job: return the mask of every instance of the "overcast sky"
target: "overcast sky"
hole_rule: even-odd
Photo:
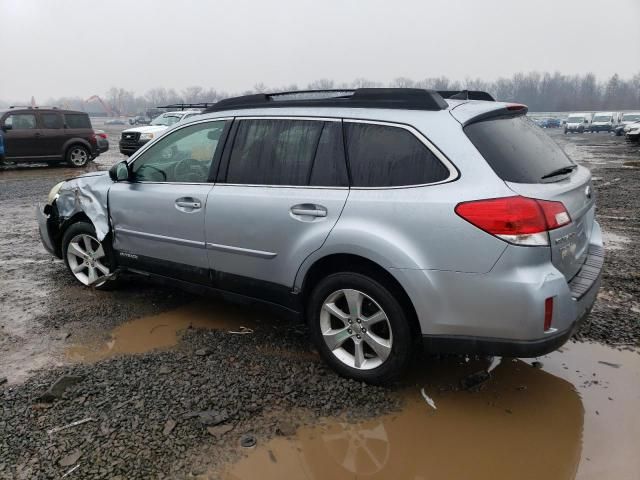
[[[480,77],[489,80],[523,71],[558,71],[568,74],[594,72],[600,80],[616,72],[626,78],[640,71],[640,0],[578,0],[482,0],[413,1],[405,0],[200,0],[0,0],[0,99],[17,99],[101,95],[114,85],[142,94],[151,87],[183,88],[194,84],[237,93],[260,82],[272,87],[295,83],[302,87],[319,77],[348,82],[359,77],[386,82],[401,75],[415,80],[443,75],[456,79]]]

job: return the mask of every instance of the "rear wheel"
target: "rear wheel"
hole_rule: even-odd
[[[63,236],[62,247],[63,258],[67,267],[76,280],[86,286],[92,286],[99,289],[104,289],[114,286],[113,280],[104,278],[113,273],[115,265],[111,249],[107,242],[100,242],[92,225],[86,222],[79,222],[70,226]]]
[[[374,279],[358,273],[345,272],[330,275],[319,282],[311,294],[307,310],[307,316],[314,341],[325,361],[341,375],[374,384],[386,384],[400,376],[407,368],[412,357],[413,343],[409,321],[401,305],[388,288]]]
[[[90,159],[90,155],[88,149],[81,145],[74,145],[69,148],[66,157],[66,161],[72,166],[78,168],[86,166]]]

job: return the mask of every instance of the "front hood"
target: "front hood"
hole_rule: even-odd
[[[108,175],[108,170],[103,170],[105,171],[97,171],[84,173],[80,175],[67,179],[67,181],[82,178],[92,177]]]
[[[139,133],[157,133],[162,132],[170,128],[166,126],[152,125],[145,126],[137,127],[125,130],[121,133],[128,133],[132,132]]]

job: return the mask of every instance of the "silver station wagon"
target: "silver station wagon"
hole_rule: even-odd
[[[387,383],[402,374],[418,347],[434,352],[530,357],[550,352],[564,343],[590,311],[598,291],[604,254],[600,227],[595,220],[595,199],[589,170],[572,162],[543,131],[528,121],[524,105],[495,102],[486,92],[439,92],[417,89],[360,89],[349,91],[323,91],[262,94],[226,99],[208,108],[203,114],[179,123],[107,172],[90,173],[54,186],[46,205],[38,210],[41,237],[46,248],[64,261],[78,282],[98,288],[112,287],[121,272],[142,274],[202,292],[261,301],[303,317],[323,358],[340,374],[370,383]]]

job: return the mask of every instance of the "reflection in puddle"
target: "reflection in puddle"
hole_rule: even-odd
[[[557,352],[542,358],[543,370],[534,368],[522,361],[505,360],[494,370],[492,379],[475,392],[460,390],[457,386],[460,378],[481,368],[485,363],[463,363],[451,360],[426,364],[414,387],[405,391],[406,404],[401,412],[359,423],[326,420],[315,426],[301,428],[293,439],[275,438],[224,470],[226,480],[258,478],[267,479],[295,478],[324,479],[362,478],[379,479],[473,478],[572,479],[579,470],[579,478],[633,478],[640,465],[634,452],[640,433],[640,423],[633,407],[640,402],[640,355],[586,344],[572,344]],[[419,391],[422,385],[437,406],[437,411],[426,404]],[[608,364],[622,365],[617,369]]]
[[[207,302],[203,300],[171,311],[156,315],[137,319],[123,324],[115,328],[108,339],[85,344],[71,346],[66,351],[67,357],[72,360],[87,361],[94,361],[121,354],[137,354],[146,352],[156,349],[165,349],[175,346],[179,339],[179,332],[189,328],[241,330],[241,327],[253,328],[258,320],[252,316],[252,311],[246,308],[241,309],[228,304]]]

